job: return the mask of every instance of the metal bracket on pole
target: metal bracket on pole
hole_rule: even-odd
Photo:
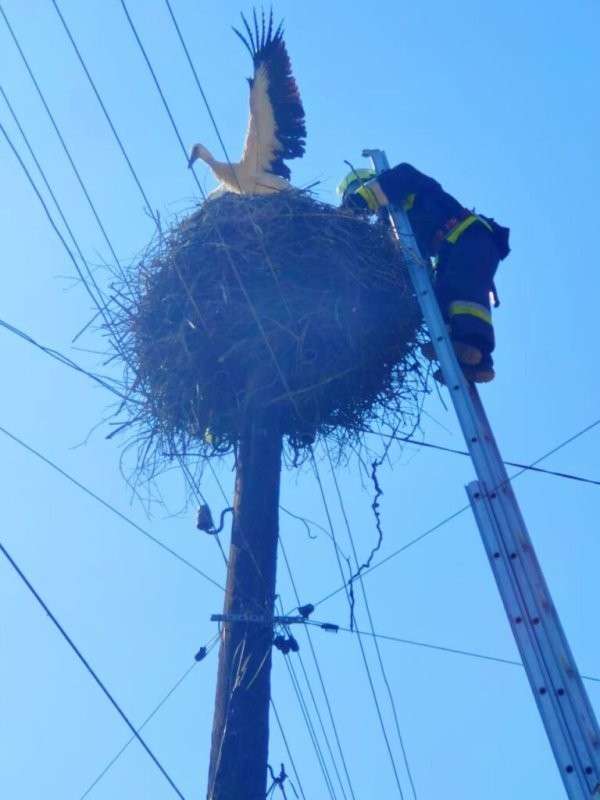
[[[247,613],[241,613],[237,614],[213,614],[210,619],[214,622],[235,623],[252,623],[267,627],[272,627],[276,625],[286,625],[306,623],[306,618],[302,616],[275,616],[271,618],[266,618],[259,615]]]
[[[389,217],[433,343],[478,479],[467,487],[469,498],[521,657],[569,799],[586,800],[600,795],[600,729],[553,603],[491,428],[475,386],[467,381],[459,365],[431,283],[429,267],[421,255],[406,213],[390,206]],[[385,153],[379,150],[364,150],[363,156],[370,157],[377,172],[390,168]]]

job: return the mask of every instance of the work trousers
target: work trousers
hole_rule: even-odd
[[[444,318],[450,326],[452,338],[476,346],[485,354],[490,354],[494,349],[495,341],[491,315],[490,298],[494,276],[500,260],[500,254],[491,232],[481,222],[475,222],[459,238],[456,243],[444,242],[438,255],[435,283],[436,293]]]

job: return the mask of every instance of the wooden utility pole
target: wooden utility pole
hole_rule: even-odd
[[[282,437],[278,422],[271,407],[270,413],[258,411],[248,415],[245,433],[240,440],[237,455],[233,522],[224,607],[225,615],[249,614],[264,618],[267,624],[252,622],[227,622],[223,624],[220,651],[208,781],[208,800],[260,800],[266,796],[269,728],[270,681],[273,628],[268,622],[274,614]]]

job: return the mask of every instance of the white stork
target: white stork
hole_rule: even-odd
[[[247,36],[233,29],[249,51],[254,63],[254,77],[248,79],[250,87],[250,114],[242,158],[238,163],[218,162],[203,145],[197,144],[193,147],[188,166],[200,159],[208,164],[221,184],[208,195],[209,200],[228,192],[243,194],[265,194],[293,188],[289,182],[290,171],[284,160],[303,156],[305,149],[305,115],[297,84],[292,74],[290,61],[284,41],[282,22],[274,31],[272,10],[266,26],[264,11],[259,29],[256,11],[253,11],[254,32],[242,13],[242,19]]]

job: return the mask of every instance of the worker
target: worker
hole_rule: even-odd
[[[368,215],[390,204],[405,209],[423,258],[431,259],[435,269],[435,290],[458,360],[468,380],[479,383],[490,382],[495,376],[492,354],[495,344],[491,313],[491,302],[497,305],[494,277],[499,262],[509,254],[509,230],[497,224],[494,220],[464,208],[456,199],[444,191],[439,183],[405,162],[379,174],[367,169],[353,170],[338,187],[343,206]],[[433,347],[424,346],[424,352],[429,358],[434,359]]]

